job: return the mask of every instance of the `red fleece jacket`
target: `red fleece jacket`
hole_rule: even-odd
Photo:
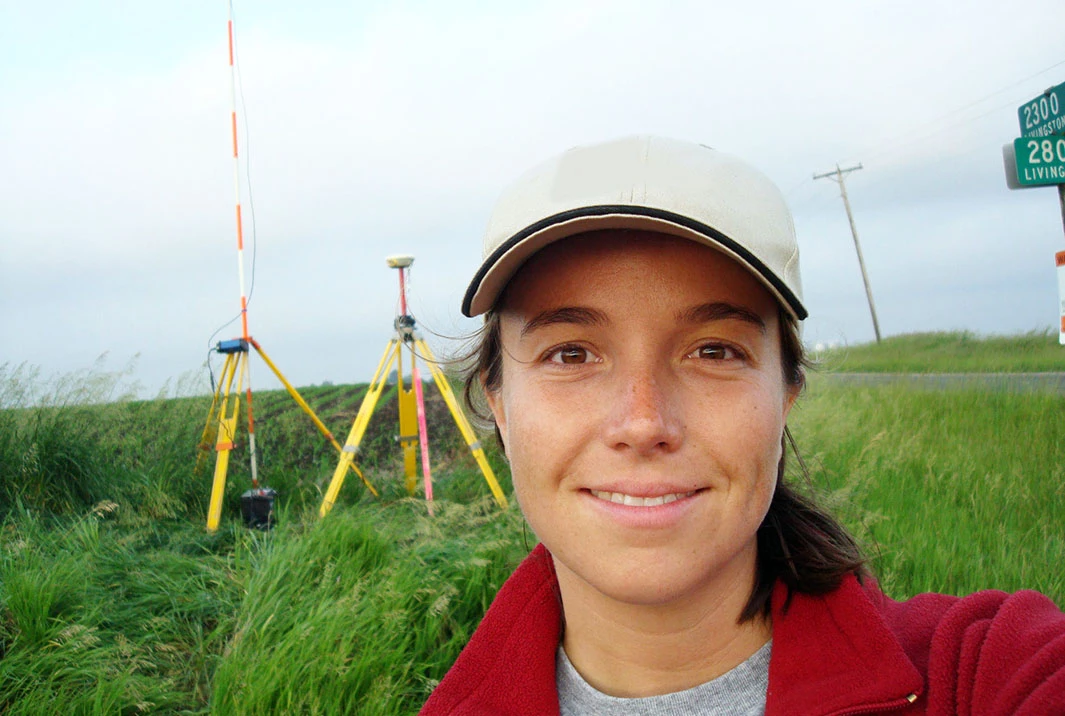
[[[773,641],[766,709],[766,716],[868,714],[1005,715],[1065,714],[1065,616],[1047,597],[1027,590],[1013,594],[987,590],[964,598],[932,594],[920,595],[903,603],[890,600],[874,584],[861,585],[851,576],[833,593],[820,597],[795,594],[785,611],[786,589],[778,583],[772,598]],[[421,715],[556,715],[560,712],[554,678],[561,615],[552,560],[545,549],[539,545],[504,584],[473,637],[421,711]]]

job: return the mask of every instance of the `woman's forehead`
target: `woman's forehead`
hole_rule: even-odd
[[[659,298],[700,302],[708,300],[734,300],[760,311],[775,312],[777,304],[771,295],[746,267],[722,252],[688,239],[642,231],[602,231],[571,237],[546,247],[529,259],[509,282],[500,301],[502,309],[532,304],[565,304],[583,299],[624,302],[636,295],[652,300]]]

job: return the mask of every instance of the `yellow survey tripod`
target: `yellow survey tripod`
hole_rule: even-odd
[[[400,289],[400,312],[394,320],[395,336],[390,339],[357,414],[320,509],[320,515],[325,516],[335,504],[348,469],[358,452],[360,444],[393,365],[396,367],[399,415],[399,441],[403,451],[405,472],[405,486],[410,495],[416,490],[417,450],[420,443],[425,493],[429,511],[432,515],[432,486],[423,393],[417,361],[419,356],[426,362],[436,385],[447,405],[454,420],[479,467],[497,503],[505,509],[507,501],[486,458],[482,447],[456,399],[447,379],[426,343],[416,328],[416,322],[407,309],[405,273],[414,261],[412,256],[390,256],[386,260],[389,267],[398,269]],[[403,348],[410,353],[412,386],[405,386],[403,376]]]
[[[299,406],[310,418],[318,430],[340,454],[341,446],[311,408],[254,339],[250,337],[218,342],[214,350],[226,356],[199,446],[200,450],[197,462],[198,473],[212,445],[216,453],[216,459],[207,519],[207,531],[215,532],[219,525],[230,452],[235,446],[242,389],[246,391],[248,431],[253,490],[266,493],[269,488],[260,488],[257,471],[257,458],[255,444],[255,429],[248,361],[249,347],[253,347]],[[345,468],[355,471],[375,497],[378,493],[352,462],[348,461]]]

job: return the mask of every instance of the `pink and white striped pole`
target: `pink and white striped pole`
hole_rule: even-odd
[[[424,488],[429,516],[433,516],[433,497],[426,417],[424,406],[423,387],[414,353],[412,350],[412,379],[415,390],[422,465]]]
[[[433,516],[433,498],[428,439],[426,418],[425,414],[423,388],[417,363],[417,357],[415,352],[412,348],[411,352],[412,370],[412,381],[414,385],[421,454],[424,489],[428,507],[429,514]],[[406,316],[408,312],[406,296],[405,267],[399,267],[400,305],[401,315]]]

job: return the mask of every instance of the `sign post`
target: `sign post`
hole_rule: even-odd
[[[1023,189],[1041,186],[1056,185],[1061,209],[1063,228],[1065,228],[1065,82],[1046,90],[1039,96],[1018,107],[1018,119],[1022,136],[1013,141],[1012,147],[1008,144],[1002,147],[1007,184],[1010,189]],[[1065,250],[1055,254],[1059,286],[1060,314],[1059,343],[1065,347]]]

